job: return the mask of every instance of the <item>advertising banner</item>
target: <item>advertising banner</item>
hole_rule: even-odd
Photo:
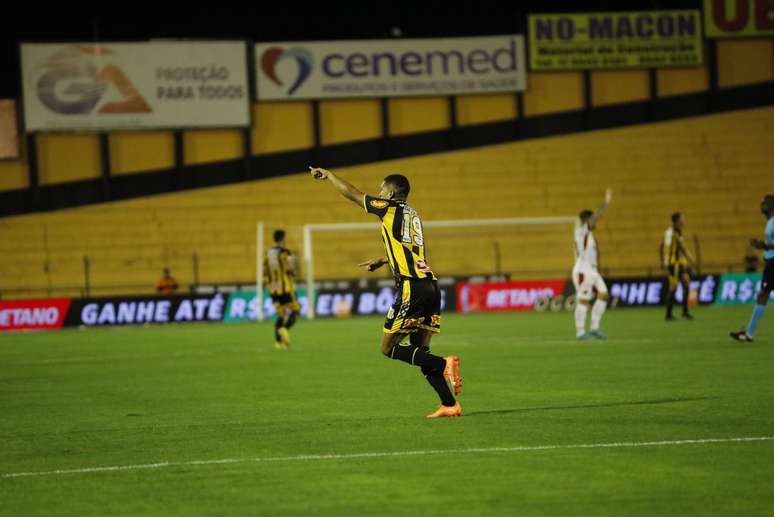
[[[315,317],[347,317],[353,315],[385,315],[395,300],[396,290],[392,287],[377,287],[361,289],[356,287],[342,289],[324,289],[316,293],[315,306]],[[257,300],[254,292],[240,292],[230,293],[224,318],[225,322],[252,321],[257,320]],[[454,288],[441,286],[441,302],[442,310],[454,310]],[[297,293],[297,300],[301,308],[301,315],[307,315],[308,299],[305,289],[299,289]],[[275,309],[267,291],[264,295],[264,317],[269,318],[275,317]]]
[[[384,97],[467,94],[524,91],[526,87],[526,67],[523,35],[504,35],[480,37],[432,39],[407,39],[260,43],[255,46],[257,100],[277,100],[367,97]]]
[[[570,70],[699,66],[703,61],[703,44],[700,12],[696,10],[677,11],[615,12],[592,13],[542,14],[529,14],[529,57],[531,70]]]
[[[704,19],[706,36],[710,38],[766,37],[774,36],[774,3],[770,0],[704,0]]]
[[[253,321],[257,321],[258,307],[257,298],[254,291],[236,291],[229,294],[227,305],[223,321],[228,322]],[[270,297],[268,290],[265,290],[263,298],[263,309],[265,318],[273,318],[276,313],[274,305]],[[296,293],[297,300],[301,308],[301,314],[305,315],[307,310],[308,300],[305,289],[298,289]]]
[[[624,278],[605,278],[611,298],[615,299],[616,307],[652,306],[665,305],[669,291],[667,277],[628,277]],[[715,295],[719,282],[719,275],[703,275],[693,278],[690,283],[690,290],[696,293],[696,301],[702,305],[712,304],[715,299]],[[684,295],[682,285],[679,285],[676,292],[676,300],[681,303]]]
[[[64,326],[84,326],[88,327],[99,326],[176,323],[213,321],[222,321],[226,298],[221,294],[203,295],[153,297],[119,297],[88,299],[73,299]]]
[[[476,312],[518,311],[532,310],[538,300],[550,299],[562,294],[567,280],[554,280],[516,281],[472,283],[458,283],[457,288],[457,312],[461,313]]]
[[[732,305],[754,303],[760,291],[762,279],[762,273],[730,273],[724,274],[720,277],[720,284],[715,302],[720,305]],[[774,301],[774,292],[771,292],[770,301]]]
[[[247,127],[250,122],[250,116],[246,46],[245,42],[183,42],[105,43],[97,44],[93,43],[21,44],[21,56],[25,127],[27,131],[137,129],[191,127]]]
[[[44,300],[32,300],[0,301],[0,331],[15,330],[55,329],[63,326],[70,303],[70,299],[46,299]]]

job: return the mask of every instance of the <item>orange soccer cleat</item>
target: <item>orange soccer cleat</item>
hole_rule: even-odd
[[[444,369],[444,377],[450,389],[456,397],[461,393],[462,385],[462,380],[460,375],[459,366],[460,361],[458,356],[445,356],[446,365]]]
[[[441,405],[436,411],[426,416],[428,418],[454,417],[461,416],[462,410],[459,402],[455,402],[455,405],[450,407]]]

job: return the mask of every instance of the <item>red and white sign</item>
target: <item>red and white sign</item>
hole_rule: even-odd
[[[514,281],[490,283],[478,283],[474,284],[460,283],[457,287],[457,311],[462,313],[473,312],[519,311],[532,310],[539,299],[551,298],[562,294],[566,280],[536,280],[534,281]]]
[[[70,303],[70,299],[48,299],[46,300],[30,300],[0,301],[0,331],[13,330],[46,329],[52,329],[61,328],[67,313]]]

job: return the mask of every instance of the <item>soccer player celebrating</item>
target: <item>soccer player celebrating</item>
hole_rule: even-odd
[[[598,257],[596,241],[593,232],[599,219],[605,212],[612,199],[612,190],[608,188],[605,194],[605,202],[594,212],[588,208],[580,212],[575,231],[575,250],[576,260],[572,273],[572,277],[576,293],[576,307],[575,312],[576,336],[577,340],[604,339],[608,338],[600,329],[601,318],[605,311],[609,297],[606,285],[597,269],[597,261]],[[591,321],[590,330],[586,333],[586,320],[594,290],[597,294],[596,300],[591,310]]]
[[[771,293],[774,288],[774,195],[766,195],[762,201],[761,206],[761,211],[767,219],[767,223],[765,229],[765,241],[757,239],[752,239],[749,244],[757,249],[764,251],[764,255],[765,265],[762,280],[761,288],[756,301],[757,303],[754,309],[749,323],[746,329],[738,332],[731,332],[730,336],[737,341],[752,342],[755,331],[760,320],[764,312]]]
[[[693,319],[688,309],[690,278],[688,265],[695,262],[684,245],[682,232],[684,221],[681,213],[677,212],[671,215],[672,224],[665,232],[662,247],[662,267],[668,268],[669,291],[667,303],[666,316],[666,321],[674,321],[673,311],[678,283],[683,285],[683,306],[682,317],[686,319]]]
[[[382,222],[381,233],[387,257],[366,261],[359,265],[373,272],[385,264],[389,264],[395,278],[397,293],[395,302],[388,312],[383,331],[381,350],[386,357],[420,367],[423,374],[440,398],[441,404],[437,410],[426,416],[430,418],[461,416],[462,409],[455,396],[460,394],[462,386],[459,370],[459,358],[455,356],[440,357],[430,353],[430,343],[432,335],[440,331],[440,293],[436,277],[425,261],[425,244],[421,219],[416,211],[406,203],[411,185],[406,177],[399,174],[391,174],[383,179],[377,198],[367,195],[326,169],[309,167],[311,174],[318,180],[328,180],[337,191],[369,213],[378,216]],[[407,336],[410,342],[403,342]]]
[[[295,270],[295,260],[293,254],[285,246],[285,231],[280,229],[275,231],[273,235],[275,246],[268,250],[265,258],[264,269],[269,290],[277,315],[275,323],[275,349],[287,349],[290,345],[290,337],[289,330],[294,324],[300,311],[300,307],[296,299],[294,282]]]

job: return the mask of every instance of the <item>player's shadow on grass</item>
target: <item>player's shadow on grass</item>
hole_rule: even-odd
[[[464,416],[518,413],[525,412],[576,409],[600,408],[624,406],[645,405],[652,405],[709,400],[717,399],[721,397],[713,396],[715,397],[672,398],[649,400],[625,401],[595,404],[588,404],[564,406],[554,406],[521,408],[516,408],[476,411],[466,412]]]

